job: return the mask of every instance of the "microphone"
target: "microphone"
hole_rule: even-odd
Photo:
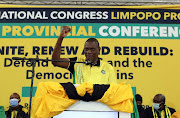
[[[61,62],[70,62],[79,63],[83,63],[87,65],[92,65],[92,62],[89,60],[84,61],[86,62],[73,61],[59,60],[53,60],[46,58],[48,59],[40,59],[37,57],[38,58],[33,58],[19,57],[12,57],[12,60],[23,60],[36,61],[48,61]]]
[[[96,66],[97,64],[98,63],[94,63],[90,60],[86,59],[84,63],[87,65],[90,65],[92,68],[92,66]]]
[[[30,58],[22,57],[24,58],[20,57],[12,57],[12,60],[34,60],[39,61],[37,60],[41,60],[43,59],[35,58]],[[44,58],[43,60],[45,60]]]
[[[84,63],[87,65],[92,65],[93,64],[90,60],[86,59]]]
[[[13,60],[24,60],[25,58],[16,57],[12,57]]]

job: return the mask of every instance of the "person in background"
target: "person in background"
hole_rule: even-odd
[[[4,107],[2,106],[0,106],[0,118],[6,118],[5,111],[4,112]]]
[[[20,101],[21,101],[20,97],[18,93],[13,93],[10,97],[10,105],[8,110],[6,111],[5,112],[7,118],[28,118],[28,111],[25,107],[24,109],[23,106],[19,105]]]
[[[172,114],[172,118],[180,118],[180,111],[178,111]]]
[[[143,118],[144,116],[145,109],[142,107],[142,96],[140,94],[136,94],[135,97],[138,110],[140,118]]]
[[[165,105],[165,96],[162,94],[159,94],[155,95],[155,96],[153,100],[153,106],[148,108],[146,108],[145,113],[145,114],[144,118],[171,118],[173,113],[176,112],[175,109],[168,107]]]

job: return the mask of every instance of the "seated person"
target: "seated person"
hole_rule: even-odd
[[[178,111],[172,114],[172,118],[180,118],[180,111]]]
[[[145,114],[144,118],[171,118],[173,113],[176,112],[175,109],[168,107],[165,105],[165,96],[161,94],[157,94],[157,96],[156,94],[153,100],[153,106],[148,108],[145,110]]]
[[[136,93],[135,97],[138,110],[140,118],[143,118],[145,109],[142,107],[142,99],[141,95],[137,94]]]
[[[4,107],[2,106],[0,106],[0,118],[6,118],[5,111],[4,112]]]
[[[10,97],[10,105],[9,109],[5,112],[7,118],[28,118],[28,111],[25,107],[24,109],[23,106],[19,105],[20,101],[21,101],[20,97],[18,93],[13,93]]]

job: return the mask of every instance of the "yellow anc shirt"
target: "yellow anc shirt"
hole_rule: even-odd
[[[11,112],[11,118],[17,118],[17,115],[18,111],[14,110]]]
[[[117,83],[116,78],[113,67],[110,64],[99,59],[99,63],[98,66],[94,66],[88,65],[81,63],[75,63],[74,66],[74,70],[73,74],[75,79],[74,82],[76,84],[81,84],[85,82],[89,82],[93,84],[106,84]],[[81,62],[85,62],[85,59],[81,58],[77,58],[77,60],[75,61]]]
[[[165,111],[163,109],[161,112],[160,110],[161,118],[165,118]]]

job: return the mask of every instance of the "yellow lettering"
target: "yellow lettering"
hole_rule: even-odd
[[[136,16],[136,12],[130,12],[130,19],[132,19]]]
[[[46,26],[45,29],[45,36],[49,36],[49,26]]]
[[[177,17],[180,21],[180,13],[178,13]]]
[[[35,30],[37,36],[41,36],[45,28],[45,26],[41,26],[40,29],[38,26],[34,26]]]
[[[80,26],[78,30],[77,35],[78,36],[82,35],[87,36],[87,34],[86,30],[84,26]]]
[[[155,20],[159,20],[161,18],[161,14],[158,12],[154,12],[152,18]],[[156,18],[156,16],[157,16],[157,17]]]
[[[15,35],[20,36],[21,36],[20,30],[21,32],[21,27],[19,26],[13,26],[12,32],[13,30],[12,35],[13,36],[17,36]]]
[[[145,13],[143,12],[139,12],[137,13],[137,17],[139,20],[143,20],[145,17]],[[140,16],[141,15],[143,16]]]
[[[25,26],[22,30],[23,35],[27,36],[31,36],[34,32],[34,31],[33,27],[29,26]],[[26,31],[29,30],[29,32]]]
[[[88,36],[96,36],[96,34],[92,32],[92,26],[88,26]]]
[[[76,26],[72,26],[72,36],[76,36]]]
[[[168,12],[164,12],[164,20],[167,20],[167,17],[170,17],[170,13]]]
[[[51,36],[54,36],[54,33],[57,37],[58,36],[60,35],[61,27],[59,26],[57,26],[57,29],[55,26],[51,26]]]
[[[124,15],[124,12],[120,12],[120,19],[129,19],[129,12],[126,12]]]
[[[152,16],[152,13],[150,12],[146,12],[146,20],[150,19],[148,18]]]
[[[118,18],[114,16],[114,12],[111,12],[111,19],[116,19]]]
[[[175,12],[171,12],[171,20],[177,20],[177,14]]]
[[[11,32],[11,27],[9,26],[3,26],[2,32],[2,36],[6,36],[7,33]]]

